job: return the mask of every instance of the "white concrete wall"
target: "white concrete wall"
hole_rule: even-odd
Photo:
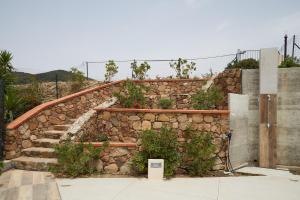
[[[232,131],[232,137],[231,144],[229,149],[230,155],[230,159],[233,167],[237,167],[249,161],[248,136],[248,115],[249,117],[248,109],[249,99],[248,95],[234,94],[229,94],[229,98],[230,120],[230,128]]]

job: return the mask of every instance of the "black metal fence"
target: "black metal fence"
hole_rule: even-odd
[[[285,35],[283,40],[283,44],[279,50],[280,54],[284,56],[284,58],[290,57],[296,62],[300,63],[300,36],[298,35],[294,35],[290,37],[286,35]]]

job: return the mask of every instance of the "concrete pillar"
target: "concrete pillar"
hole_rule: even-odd
[[[278,68],[280,57],[277,48],[269,48],[265,49],[260,49],[260,65],[259,69],[260,85],[259,89],[260,93],[259,100],[259,160],[259,166],[269,168],[275,168],[277,160],[276,148],[277,134],[276,136],[277,124],[277,101],[278,79]]]

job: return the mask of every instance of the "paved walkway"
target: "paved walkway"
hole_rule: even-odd
[[[60,200],[60,197],[55,180],[51,174],[47,172],[38,172],[18,170],[11,170],[4,173],[0,176],[0,200]]]
[[[299,200],[300,194],[300,176],[289,175],[285,176],[281,172],[273,174],[268,172],[269,176],[249,176],[233,177],[211,178],[176,178],[164,181],[150,181],[146,179],[128,178],[88,178],[66,179],[57,179],[58,186],[63,200],[84,200],[82,199],[113,200],[173,200],[265,200],[269,199],[276,200]],[[256,172],[260,170],[250,169]]]
[[[162,181],[150,181],[144,178],[87,178],[65,179],[54,179],[50,173],[44,172],[37,172],[17,170],[11,170],[5,173],[0,176],[0,200],[60,200],[60,194],[63,200],[141,200],[153,199],[158,200],[218,200],[264,200],[268,199],[277,200],[299,200],[300,194],[300,176],[293,175],[286,171],[273,170],[258,168],[244,168],[240,170],[249,173],[264,174],[267,176],[247,176],[233,177],[211,178],[174,178],[170,180]]]

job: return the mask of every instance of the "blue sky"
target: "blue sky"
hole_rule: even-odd
[[[13,64],[18,70],[37,73],[57,69],[69,69],[74,65],[84,70],[83,61],[95,61],[111,59],[144,59],[159,58],[166,59],[182,57],[186,58],[195,57],[201,57],[233,53],[238,49],[257,49],[267,47],[281,47],[284,34],[300,34],[300,0],[253,0],[249,1],[237,0],[114,0],[107,1],[77,0],[0,0],[0,17],[1,21],[0,36],[0,49],[10,50],[14,56]],[[210,67],[215,71],[220,71],[231,58],[197,62],[198,66],[197,75],[208,71]],[[168,63],[151,63],[153,69],[149,75],[153,76],[158,75],[163,76],[172,73]],[[105,66],[99,64],[90,66],[90,76],[102,80]],[[123,63],[119,65],[120,71],[118,78],[123,78],[130,74],[129,63]]]

